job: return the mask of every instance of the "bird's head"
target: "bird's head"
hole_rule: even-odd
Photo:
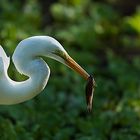
[[[31,45],[29,46],[34,46],[34,47],[39,45],[40,46],[35,48],[37,49],[31,50],[33,49],[28,47],[28,52],[26,52],[26,56],[27,58],[27,53],[30,52],[29,54],[30,56],[31,52],[34,53],[33,56],[39,55],[40,57],[43,53],[44,56],[47,56],[60,62],[66,65],[71,68],[75,71],[79,73],[82,77],[87,80],[88,79],[90,75],[79,65],[70,57],[66,51],[58,41],[51,37],[47,36],[33,36],[35,37],[31,37],[27,39],[26,38],[26,42],[24,41],[21,42],[19,46],[25,46],[24,48],[28,46]],[[17,59],[17,56],[14,55],[13,60],[16,57]],[[21,49],[20,49],[21,51],[23,50]]]

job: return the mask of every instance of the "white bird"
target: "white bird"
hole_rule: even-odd
[[[1,46],[0,47],[0,104],[6,105],[10,105],[20,103],[25,101],[31,99],[41,92],[45,87],[48,81],[50,75],[50,71],[49,67],[41,57],[42,56],[49,57],[58,61],[66,65],[74,70],[80,74],[83,78],[87,80],[90,76],[86,71],[71,58],[58,41],[51,37],[47,36],[35,36],[27,38],[21,41],[16,48],[12,57],[13,62],[16,68],[20,73],[28,76],[29,77],[27,80],[19,82],[10,79],[7,73],[8,68],[10,63],[10,59],[6,54]]]

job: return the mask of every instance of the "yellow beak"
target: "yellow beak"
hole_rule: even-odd
[[[66,59],[65,63],[71,68],[75,71],[78,72],[86,81],[88,79],[90,75],[77,63],[68,55],[66,58]]]

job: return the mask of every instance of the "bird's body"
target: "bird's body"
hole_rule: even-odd
[[[29,78],[26,80],[21,82],[17,82],[10,79],[7,73],[8,68],[10,63],[10,59],[7,56],[2,47],[0,47],[0,104],[8,105],[15,104],[23,102],[32,98],[42,91],[45,87],[48,81],[50,75],[50,71],[49,67],[45,61],[40,57],[42,56],[49,57],[54,59],[70,67],[76,71],[82,76],[86,79],[88,79],[89,75],[86,71],[79,66],[67,53],[58,41],[57,42],[54,38],[47,36],[35,36],[26,39],[20,42],[16,48],[12,57],[13,62],[16,68],[20,73],[28,76]]]

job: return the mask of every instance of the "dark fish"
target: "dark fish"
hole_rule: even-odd
[[[92,78],[91,74],[87,80],[86,89],[86,96],[87,108],[88,112],[91,112],[92,108],[92,102],[93,98],[94,88],[96,86],[93,76]]]

